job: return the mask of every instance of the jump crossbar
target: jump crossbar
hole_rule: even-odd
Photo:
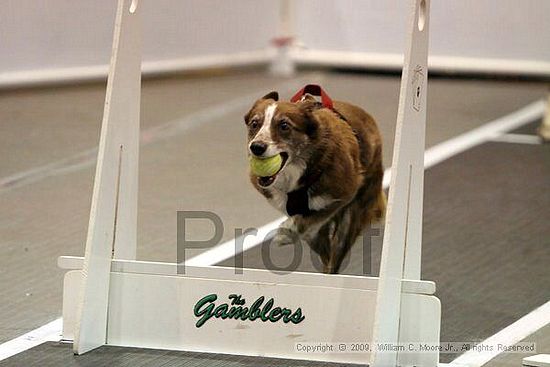
[[[256,282],[276,284],[304,285],[352,289],[378,290],[378,277],[344,275],[334,276],[327,276],[323,274],[304,272],[274,272],[266,270],[246,268],[242,269],[242,274],[236,274],[235,268],[218,266],[185,266],[185,271],[181,274],[181,266],[176,263],[140,261],[114,259],[111,263],[111,272],[164,275],[171,276],[183,276],[193,278],[205,278]],[[435,293],[436,287],[434,282],[402,279],[404,293],[409,293],[431,295]],[[62,256],[58,260],[58,266],[63,269],[70,270],[81,270],[84,262],[84,257]]]

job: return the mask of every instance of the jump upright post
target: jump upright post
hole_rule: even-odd
[[[376,315],[373,333],[373,339],[377,344],[392,343],[399,339],[399,318],[401,303],[402,279],[421,280],[421,257],[423,202],[424,162],[426,115],[427,76],[428,68],[427,60],[428,52],[429,18],[430,0],[411,1],[410,14],[399,101],[387,212],[376,306]],[[373,367],[394,366],[397,362],[397,352],[392,351],[381,353],[375,351],[370,359]]]

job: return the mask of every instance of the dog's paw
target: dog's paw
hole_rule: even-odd
[[[300,242],[300,237],[298,233],[287,228],[279,228],[276,233],[272,240],[272,245],[277,246],[284,246],[288,245],[297,244]]]
[[[271,244],[275,246],[283,246],[287,245],[296,244],[300,241],[300,237],[298,233],[295,228],[295,224],[292,218],[289,218],[280,225],[272,239]]]

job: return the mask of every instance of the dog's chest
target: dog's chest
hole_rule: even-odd
[[[304,215],[308,215],[312,212],[324,209],[331,204],[334,200],[327,194],[324,195],[310,196],[307,189],[296,190],[289,193],[273,189],[269,191],[270,197],[268,197],[268,202],[274,207],[283,213],[292,216],[297,214]]]
[[[266,190],[269,193],[266,197],[269,203],[278,210],[290,216],[297,215],[309,215],[313,211],[318,211],[327,207],[332,201],[329,195],[310,195],[308,188],[300,188],[299,183],[300,179],[306,170],[306,165],[304,161],[296,160],[289,164],[277,179],[272,187]]]
[[[309,198],[306,190],[300,190],[289,192],[289,193],[277,190],[270,190],[271,197],[267,201],[274,207],[283,213],[287,215],[292,216],[297,214],[306,215],[310,213],[309,204]]]
[[[268,202],[275,208],[284,213],[286,213],[286,207],[288,198],[287,193],[276,189],[272,189],[270,190],[269,191],[270,197],[267,198]]]
[[[288,214],[287,211],[288,193],[294,191],[298,186],[299,180],[305,170],[306,163],[295,159],[295,161],[288,163],[284,170],[271,187],[267,189],[269,195],[266,196],[271,205],[283,213]]]

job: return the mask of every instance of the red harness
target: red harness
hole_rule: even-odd
[[[319,85],[313,84],[308,84],[296,93],[290,100],[291,102],[295,103],[301,100],[302,97],[307,93],[312,94],[310,95],[320,96],[323,107],[330,108],[328,109],[334,110],[332,99],[328,95]]]

